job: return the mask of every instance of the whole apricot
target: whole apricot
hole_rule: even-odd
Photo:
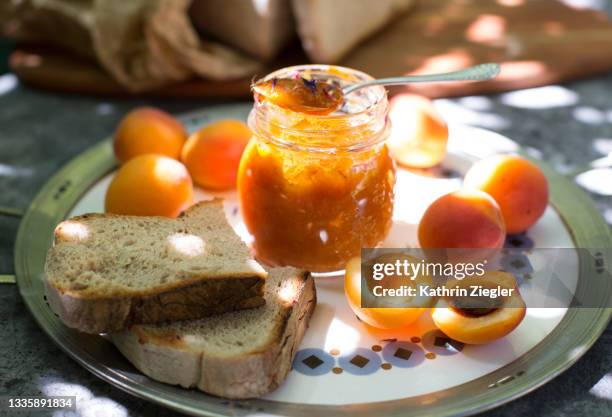
[[[114,150],[116,158],[121,162],[125,162],[137,156],[150,153],[160,154],[179,160],[181,150],[187,138],[187,134],[183,126],[176,118],[161,110],[149,107],[140,107],[129,112],[120,122],[114,136]]]
[[[204,127],[190,136],[182,150],[181,159],[191,174],[195,183],[202,187],[212,189],[230,189],[235,188],[239,164],[242,154],[252,135],[250,129],[241,121],[228,119],[214,122]]]
[[[464,183],[467,187],[477,188],[491,195],[500,207],[508,233],[517,233],[525,231],[535,223],[543,214],[548,204],[548,185],[546,177],[538,166],[532,162],[522,157],[511,155],[498,155],[478,161],[471,168],[466,175]]]
[[[426,248],[487,248],[496,249],[501,248],[505,240],[506,231],[501,212],[496,202],[487,193],[477,190],[462,189],[442,196],[433,202],[426,210],[418,226],[418,236],[421,247]]]
[[[105,197],[105,209],[108,213],[132,215],[175,217],[192,204],[193,200],[193,187],[191,178],[185,166],[175,159],[155,154],[145,154],[134,158],[122,165],[111,182]]]
[[[387,143],[393,157],[403,166],[418,168],[428,168],[436,165],[442,161],[445,156],[449,132],[447,125],[428,98],[412,94],[401,94],[391,100],[389,115],[392,127],[390,136]]]

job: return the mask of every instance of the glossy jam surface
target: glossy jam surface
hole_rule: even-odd
[[[341,107],[344,100],[344,97],[341,89],[329,80],[311,79],[298,74],[290,78],[273,78],[255,83],[252,87],[256,100],[259,101],[267,100],[282,108],[288,109],[296,112],[308,114],[323,115],[329,114],[335,111]]]
[[[291,265],[318,272],[342,270],[349,258],[359,255],[361,247],[373,247],[381,243],[390,229],[393,209],[394,165],[384,144],[364,152],[329,155],[322,155],[279,148],[260,141],[251,141],[244,154],[239,172],[239,193],[244,220],[250,232],[254,237],[254,247],[258,259],[273,265]]]

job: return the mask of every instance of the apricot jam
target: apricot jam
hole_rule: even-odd
[[[266,100],[280,107],[303,113],[323,115],[329,114],[338,109],[342,105],[344,98],[342,91],[332,80],[309,79],[297,74],[291,78],[273,78],[260,81],[254,84],[252,88],[255,100],[259,102]]]
[[[242,213],[247,228],[254,238],[253,245],[258,259],[271,265],[290,265],[317,272],[337,271],[343,269],[350,257],[359,256],[361,247],[375,247],[383,241],[391,226],[394,199],[395,169],[385,143],[389,130],[386,93],[383,87],[370,87],[349,95],[339,109],[329,114],[315,114],[296,111],[277,102],[258,98],[249,117],[249,123],[254,135],[242,157],[238,175],[238,190]],[[284,78],[297,72],[300,76],[323,83],[332,82],[340,87],[349,83],[370,79],[367,75],[351,69],[323,66],[300,66],[279,70],[265,79]]]

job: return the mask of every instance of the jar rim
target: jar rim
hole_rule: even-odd
[[[276,120],[272,122],[267,116],[271,113],[290,117],[299,113],[280,107],[268,102],[261,104],[256,101],[249,117],[249,124],[253,131],[273,142],[291,148],[319,152],[332,152],[338,150],[351,151],[373,146],[385,139],[388,132],[389,124],[387,115],[388,109],[388,103],[386,89],[378,84],[360,90],[360,94],[362,102],[362,108],[356,111],[323,115],[307,115],[309,119],[318,121],[324,126],[327,122],[330,126],[313,129],[293,128],[293,126],[280,123]],[[369,127],[377,127],[376,132],[366,141],[344,145],[332,144],[298,144],[292,141],[268,136],[260,124],[265,122],[279,129],[299,137],[311,138],[320,137],[335,131],[355,129],[365,129]],[[343,80],[345,85],[355,82],[373,80],[372,76],[361,71],[346,67],[320,64],[307,64],[287,67],[277,70],[265,76],[262,80],[266,81],[275,78],[285,78],[298,73],[307,73],[324,75],[326,79],[331,78],[341,84]],[[335,130],[332,126],[338,126]]]

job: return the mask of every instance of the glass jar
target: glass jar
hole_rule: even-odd
[[[391,226],[394,200],[395,168],[385,143],[390,129],[386,91],[382,86],[372,86],[348,95],[342,108],[328,115],[313,115],[295,112],[275,105],[266,100],[256,101],[249,117],[249,124],[254,136],[243,154],[238,175],[238,190],[242,214],[247,228],[254,238],[254,249],[259,260],[270,265],[290,265],[316,272],[329,272],[343,269],[350,257],[359,256],[361,247],[374,247],[382,243]],[[354,69],[321,65],[305,65],[285,68],[268,75],[266,79],[302,76],[307,79],[332,80],[342,86],[372,78]]]

